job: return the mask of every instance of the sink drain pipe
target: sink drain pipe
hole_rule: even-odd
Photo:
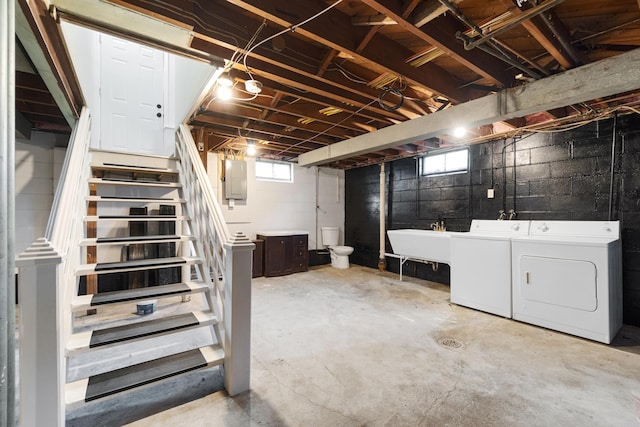
[[[385,163],[381,161],[380,168],[380,207],[379,224],[380,230],[379,249],[379,253],[378,268],[380,272],[385,271],[386,267],[385,250],[385,232],[386,234],[385,225],[385,191],[386,193],[385,184]]]

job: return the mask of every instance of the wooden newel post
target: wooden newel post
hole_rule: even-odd
[[[64,387],[65,383],[64,332],[61,313],[62,287],[58,282],[62,265],[62,257],[45,238],[40,238],[19,256],[16,261],[19,271],[20,341],[19,355],[20,379],[20,424],[24,426],[52,426],[63,427],[65,423]]]
[[[232,396],[250,390],[251,312],[252,253],[256,245],[243,234],[239,232],[233,235],[224,245],[225,253],[225,275],[226,279],[224,293],[224,349],[225,353],[224,370],[224,383],[228,394]]]

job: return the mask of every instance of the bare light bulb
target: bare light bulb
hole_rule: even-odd
[[[454,129],[453,133],[454,137],[459,138],[461,138],[465,136],[467,131],[466,130],[464,127],[458,127]]]
[[[252,156],[256,154],[256,148],[254,143],[249,143],[247,149],[247,155]]]
[[[222,85],[218,87],[216,91],[217,97],[222,100],[228,100],[231,98],[232,94],[231,87]]]

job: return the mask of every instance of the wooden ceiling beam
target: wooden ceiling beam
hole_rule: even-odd
[[[399,4],[393,0],[361,0],[367,5],[396,21],[402,29],[424,41],[437,47],[454,59],[479,75],[503,87],[512,85],[514,74],[506,71],[505,63],[479,50],[465,50],[464,45],[458,42],[454,36],[458,31],[462,32],[467,29],[457,20],[449,15],[445,15],[435,19],[432,25],[419,28],[404,18]]]
[[[334,144],[329,149],[325,148],[302,154],[298,159],[299,164],[305,166],[317,165],[353,156],[376,151],[426,138],[443,134],[463,121],[468,126],[473,127],[562,107],[624,92],[640,89],[640,49],[625,53],[529,83],[519,87],[508,89],[416,119],[405,122]]]
[[[552,57],[566,70],[583,64],[589,62],[571,45],[569,32],[557,16],[553,10],[551,10],[541,15],[535,16],[528,20],[524,20],[521,24]],[[528,6],[521,9],[514,6],[512,0],[500,0],[502,4],[510,10],[514,18],[517,19],[527,12],[533,6]]]
[[[381,116],[394,116],[399,120],[404,120],[410,116],[416,116],[417,114],[408,110],[404,110],[405,114],[391,113],[377,106],[377,102],[373,104],[380,92],[361,84],[355,91],[354,84],[344,77],[337,76],[331,80],[319,77],[312,73],[306,73],[301,70],[295,70],[285,64],[273,63],[261,57],[252,56],[251,61],[252,73],[282,84],[296,88],[302,92],[311,92],[336,101],[340,104],[349,104],[372,111],[376,112]],[[206,40],[199,38],[194,38],[191,45],[195,49],[219,54],[226,49],[218,45],[212,40]],[[244,65],[235,63],[234,67],[244,72]]]
[[[417,7],[412,17],[413,24],[419,28],[430,22],[440,16],[446,13],[449,9],[438,0],[425,0]],[[453,0],[450,2],[456,5],[463,0]]]
[[[216,116],[209,114],[199,114],[192,119],[197,123],[206,123],[209,128],[221,130],[225,130],[232,129],[231,135],[247,137],[252,137],[258,139],[263,139],[268,141],[283,137],[293,143],[309,140],[309,142],[319,146],[325,146],[336,142],[337,139],[324,136],[316,136],[316,133],[302,130],[294,130],[282,132],[281,126],[261,125],[254,124],[250,127],[245,126],[243,121],[237,120],[227,117]]]
[[[287,114],[275,112],[274,114],[266,118],[262,118],[260,113],[254,110],[247,109],[243,109],[242,106],[223,105],[212,103],[207,109],[208,112],[219,116],[224,116],[239,117],[251,121],[249,126],[253,126],[261,123],[295,129],[306,132],[319,133],[335,138],[344,139],[364,133],[365,132],[357,132],[350,131],[315,121],[303,124],[296,118]]]
[[[379,34],[375,34],[362,52],[357,51],[354,39],[362,41],[369,29],[352,26],[350,17],[334,8],[302,26],[296,28],[295,33],[341,52],[348,57],[368,63],[370,67],[381,73],[389,73],[402,76],[412,84],[425,87],[431,91],[458,102],[472,98],[468,91],[459,88],[460,84],[453,76],[433,64],[426,64],[418,69],[406,63],[406,59],[415,53],[405,47]],[[283,18],[277,2],[265,2],[258,0],[226,0],[237,6],[286,28],[297,24],[309,16],[310,11],[317,10],[318,4],[307,0],[301,0],[287,4],[287,15]]]

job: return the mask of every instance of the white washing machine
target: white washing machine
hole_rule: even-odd
[[[460,233],[452,234],[451,241],[451,264],[450,299],[452,303],[498,315],[509,318],[512,316],[512,305],[511,238],[519,236],[526,236],[529,232],[530,221],[519,221],[477,220],[473,219],[469,233]]]
[[[513,302],[513,319],[609,344],[622,326],[622,255],[619,222],[593,221],[531,221],[530,236],[512,238]]]

